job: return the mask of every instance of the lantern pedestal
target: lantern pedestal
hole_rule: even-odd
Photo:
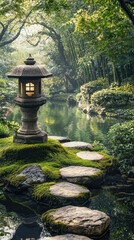
[[[33,135],[26,135],[20,134],[18,133],[14,134],[13,141],[14,143],[18,143],[29,144],[42,143],[47,142],[47,133],[43,131],[42,130],[39,134]]]
[[[37,116],[37,112],[40,106],[47,102],[45,97],[34,98],[30,99],[26,99],[18,97],[14,99],[15,104],[19,105],[21,108],[22,116],[21,121],[22,119],[22,126],[14,136],[13,142],[16,143],[42,143],[47,141],[47,133],[44,131],[42,131],[38,128],[37,123],[38,118]]]
[[[18,97],[14,99],[15,104],[19,105],[21,109],[22,115],[22,126],[14,136],[14,138],[13,142],[16,143],[31,143],[29,144],[38,143],[42,143],[47,141],[47,133],[38,128],[37,123],[37,112],[40,106],[46,103],[46,98],[41,95],[41,78],[46,78],[52,76],[52,74],[47,71],[44,66],[39,65],[35,65],[36,62],[33,57],[29,53],[29,57],[24,61],[25,65],[20,65],[15,67],[12,72],[7,76],[10,78],[18,78],[19,80],[19,95]]]

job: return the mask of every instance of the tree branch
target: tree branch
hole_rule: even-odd
[[[25,24],[27,19],[31,13],[32,11],[31,9],[30,11],[26,16],[23,22],[15,36],[8,40],[1,42],[0,43],[0,47],[4,46],[11,43],[12,42],[16,39],[17,39],[20,34],[21,31]],[[11,20],[10,20],[7,25],[6,27],[6,31],[8,27],[15,18]]]
[[[35,46],[39,46],[37,45],[39,44],[41,40],[41,36],[37,37],[39,38],[37,42],[38,43],[33,44],[30,40],[27,39],[27,42],[31,45],[35,47]]]
[[[134,26],[134,17],[132,13],[125,3],[125,1],[123,0],[118,0],[122,9],[124,10],[126,14],[129,18],[133,24]]]

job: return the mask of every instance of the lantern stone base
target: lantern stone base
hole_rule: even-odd
[[[13,142],[16,143],[30,144],[34,144],[47,142],[47,133],[45,131],[41,131],[39,134],[29,135],[25,135],[18,133],[14,134]]]

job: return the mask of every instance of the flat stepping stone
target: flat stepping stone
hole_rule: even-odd
[[[75,184],[64,182],[60,182],[62,183],[58,183],[50,187],[50,193],[55,196],[59,197],[68,198],[76,197],[78,198],[80,194],[85,193],[89,193],[89,197],[90,195],[90,193],[88,189],[82,187]]]
[[[45,183],[35,187],[35,191],[34,192],[35,198],[39,199],[38,195],[36,193],[40,192],[40,190],[44,193],[41,198],[40,201],[44,203],[50,203],[51,206],[64,206],[70,204],[83,203],[89,199],[91,195],[90,191],[86,188],[72,183],[66,182],[62,182],[58,183]]]
[[[60,169],[60,173],[63,179],[65,179],[69,182],[75,183],[78,184],[92,187],[96,187],[100,186],[100,184],[103,180],[104,175],[103,171],[100,170],[96,168],[91,167],[75,166],[68,166],[70,167],[65,167]]]
[[[66,234],[64,235],[60,235],[52,237],[46,237],[42,239],[39,240],[92,240],[92,239],[87,237],[73,234]]]
[[[53,210],[47,212],[42,215],[42,219],[43,221],[49,229],[49,230],[54,232],[55,231],[61,233],[61,232],[66,233],[71,233],[75,234],[84,235],[88,237],[93,237],[99,238],[105,234],[109,226],[110,222],[110,218],[103,212],[96,210],[92,210],[86,207],[84,207],[70,206],[72,205],[60,208],[59,208],[53,211]]]
[[[65,142],[63,143],[67,142],[70,142],[70,139],[66,137],[58,136],[48,136],[48,138],[52,139],[57,140],[61,143]]]
[[[77,156],[85,160],[98,161],[104,160],[104,155],[100,154],[96,152],[83,151],[81,152],[76,153]]]
[[[67,143],[62,144],[62,146],[70,148],[81,149],[82,150],[86,150],[93,149],[93,146],[91,144],[84,142],[76,141],[72,141]]]

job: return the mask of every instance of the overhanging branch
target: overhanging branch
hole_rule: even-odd
[[[122,9],[123,9],[133,24],[134,26],[134,17],[132,13],[125,3],[125,1],[123,0],[118,0]]]

